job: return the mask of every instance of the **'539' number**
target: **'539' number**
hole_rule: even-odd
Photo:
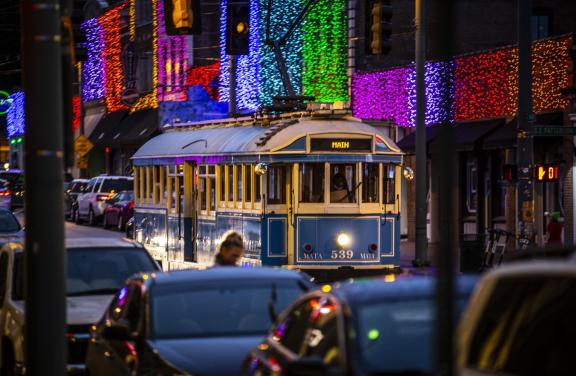
[[[331,259],[352,259],[354,255],[353,251],[351,250],[332,250],[331,253]]]

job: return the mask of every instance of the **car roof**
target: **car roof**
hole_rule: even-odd
[[[433,298],[436,292],[436,278],[433,276],[413,276],[409,278],[401,278],[397,279],[389,277],[361,279],[350,283],[335,284],[332,293],[338,297],[347,301],[353,304],[368,304],[375,303],[379,301],[400,300],[408,300],[422,298]],[[461,275],[456,277],[457,287],[457,297],[466,297],[471,294],[480,277],[477,275]]]
[[[154,284],[160,285],[178,283],[200,283],[221,281],[225,283],[228,281],[233,280],[237,282],[242,280],[249,281],[257,280],[262,281],[297,280],[304,281],[311,286],[313,285],[306,280],[305,275],[294,271],[286,269],[263,267],[248,268],[238,267],[217,267],[201,270],[182,270],[159,273],[155,274],[154,279]]]
[[[112,247],[135,248],[144,248],[143,245],[135,241],[124,238],[114,238],[95,237],[91,238],[66,238],[65,243],[67,248],[75,248]]]
[[[90,180],[88,179],[74,179],[69,183],[83,182],[87,182]]]
[[[538,277],[547,276],[561,276],[570,275],[576,278],[576,257],[573,256],[567,260],[534,260],[520,261],[508,264],[505,264],[485,274],[482,280],[489,280],[529,276],[534,276]]]

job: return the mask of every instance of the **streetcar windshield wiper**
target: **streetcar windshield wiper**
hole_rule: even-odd
[[[120,289],[116,288],[103,288],[99,289],[86,290],[71,292],[66,295],[68,296],[74,296],[95,295],[102,295],[115,294]]]

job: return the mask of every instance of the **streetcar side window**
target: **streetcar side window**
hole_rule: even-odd
[[[254,193],[255,199],[254,197],[254,202],[260,202],[261,200],[261,176],[256,174],[254,174]]]
[[[220,185],[220,194],[219,201],[222,203],[226,201],[226,166],[219,166],[219,171],[220,171],[219,175]]]
[[[244,169],[242,165],[235,166],[236,168],[236,177],[237,175],[236,184],[236,191],[235,202],[242,202],[243,200],[243,175]]]
[[[245,168],[245,179],[246,183],[245,202],[250,203],[252,202],[252,174],[253,174],[251,165],[246,165]]]
[[[384,194],[383,200],[385,204],[395,204],[395,165],[383,165],[383,196]]]
[[[270,166],[268,170],[267,177],[267,188],[268,204],[286,204],[286,178],[287,170],[286,166]]]
[[[228,202],[233,202],[234,198],[234,167],[233,165],[229,165],[228,167],[227,165],[227,180],[228,188],[227,193],[228,191],[227,198],[226,198]]]
[[[206,165],[202,165],[198,167],[198,180],[197,195],[197,199],[199,203],[199,207],[200,211],[206,211],[207,206],[206,185],[207,187],[206,176]]]
[[[324,181],[325,167],[324,163],[304,163],[299,166],[300,189],[299,194],[301,204],[302,203],[324,203]]]
[[[356,191],[357,187],[356,182],[356,164],[330,164],[330,203],[356,203]]]
[[[362,163],[362,203],[379,203],[380,176],[380,171],[378,163]]]
[[[216,179],[215,174],[216,166],[212,165],[213,166],[208,166],[208,176],[209,188],[207,193],[209,196],[209,210],[211,211],[215,211],[216,205]]]

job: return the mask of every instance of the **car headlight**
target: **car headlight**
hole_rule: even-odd
[[[337,237],[337,244],[342,247],[346,247],[346,246],[350,245],[351,241],[351,237],[346,233],[339,233]]]

